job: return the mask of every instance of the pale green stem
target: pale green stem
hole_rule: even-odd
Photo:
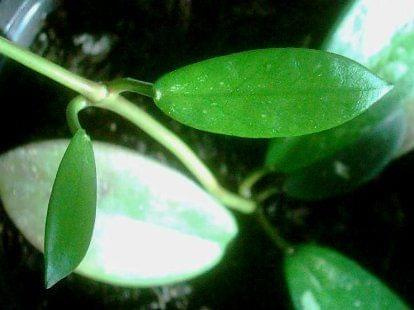
[[[143,81],[138,80],[131,78],[119,78],[107,83],[108,90],[113,93],[120,93],[128,91],[129,92],[134,92],[147,97],[153,98],[154,93],[153,88],[153,84]]]
[[[258,194],[257,195],[255,200],[260,203],[264,202],[266,200],[272,196],[281,193],[281,190],[277,187],[271,187],[273,188],[269,188],[263,191]]]
[[[233,193],[228,191],[219,184],[214,176],[204,164],[186,144],[177,136],[163,126],[148,114],[137,107],[124,98],[116,95],[126,91],[134,92],[153,98],[153,84],[130,78],[121,78],[107,83],[108,89],[112,96],[121,98],[121,100],[117,99],[107,100],[111,97],[109,97],[101,102],[96,106],[106,108],[128,119],[172,152],[182,162],[207,190],[215,196],[226,205],[244,213],[252,213],[256,207],[254,202],[243,198]],[[123,103],[120,108],[121,101]]]
[[[88,102],[86,98],[82,96],[77,96],[70,102],[66,110],[66,116],[68,125],[72,133],[73,134],[75,134],[79,129],[83,129],[79,121],[78,114],[80,111],[88,106]]]
[[[252,189],[257,182],[270,172],[267,168],[263,168],[253,172],[245,178],[239,187],[239,194],[244,197],[249,198],[251,197],[252,193]]]
[[[255,203],[251,200],[245,199],[227,190],[220,185],[210,171],[191,149],[177,136],[161,124],[148,114],[133,104],[123,97],[117,94],[110,93],[108,97],[96,104],[96,106],[110,110],[119,115],[127,119],[144,131],[174,154],[210,193],[220,200],[224,204],[234,209],[244,213],[250,213],[254,211],[256,207]]]
[[[98,101],[104,98],[107,94],[107,90],[105,86],[79,76],[57,65],[52,62],[18,46],[6,39],[0,37],[0,53],[32,69],[79,93],[92,101]]]

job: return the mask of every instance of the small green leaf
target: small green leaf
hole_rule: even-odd
[[[96,221],[92,240],[87,254],[75,272],[99,281],[117,285],[145,287],[169,284],[190,279],[205,272],[217,264],[223,256],[228,245],[237,234],[236,221],[230,212],[191,180],[174,170],[125,148],[104,143],[94,142],[94,149],[97,173],[97,198]],[[16,149],[0,156],[0,195],[7,213],[26,238],[38,249],[42,251],[47,205],[47,201],[58,166],[67,145],[67,141],[56,140],[30,144]]]
[[[96,172],[93,151],[91,141],[83,130],[79,130],[72,139],[62,159],[57,172],[49,202],[46,221],[44,246],[45,250],[45,278],[47,289],[68,275],[80,264],[88,249],[92,236],[95,219],[96,207]],[[45,156],[43,160],[48,160]]]
[[[354,189],[360,185],[370,180],[380,173],[387,164],[392,160],[399,149],[402,143],[406,128],[406,116],[402,109],[398,109],[373,126],[367,127],[366,131],[360,138],[350,145],[330,156],[322,159],[305,168],[294,171],[286,177],[283,188],[286,194],[292,197],[304,200],[316,200],[323,199],[346,193]]]
[[[204,61],[181,68],[160,78],[154,85],[154,101],[166,114],[180,122],[198,129],[218,133],[245,137],[264,138],[302,135],[322,131],[339,125],[355,117],[367,109],[390,89],[389,85],[362,66],[342,56],[320,51],[305,49],[286,48],[255,50],[219,57]]]
[[[410,309],[401,299],[379,280],[353,261],[332,250],[314,245],[304,245],[297,248],[293,254],[285,256],[285,275],[295,310],[338,309]]]

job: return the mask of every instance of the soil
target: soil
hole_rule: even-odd
[[[31,49],[72,70],[98,82],[128,76],[152,82],[162,74],[189,63],[215,56],[244,50],[269,47],[304,46],[317,48],[347,1],[309,0],[192,1],[188,0],[151,1],[147,0],[90,1],[61,1],[60,6],[49,18]],[[272,245],[252,218],[237,215],[241,232],[221,263],[208,273],[191,281],[170,286],[147,289],[126,289],[98,283],[73,274],[47,292],[43,287],[43,256],[23,239],[0,207],[0,309],[35,309],[84,306],[93,309],[235,309],[243,306],[249,309],[291,308],[283,276],[281,252]],[[280,196],[268,198],[266,208],[269,218],[291,242],[317,242],[331,247],[353,258],[386,282],[410,303],[414,305],[414,269],[412,265],[414,255],[408,248],[413,231],[412,190],[410,184],[414,162],[414,155],[409,154],[390,165],[378,178],[347,196],[316,203],[303,203]],[[3,94],[0,153],[24,143],[46,139],[70,137],[65,121],[65,108],[74,93],[9,61],[0,76],[0,89]],[[163,115],[149,101],[138,96],[131,96],[132,100],[160,120],[185,140],[216,174],[223,184],[234,190],[248,173],[261,165],[267,145],[267,140],[242,139],[205,133],[181,125]],[[133,126],[108,112],[97,110],[89,110],[81,115],[83,124],[94,139],[127,146],[187,173],[183,166],[161,146]],[[266,179],[258,185],[264,189],[272,179]]]

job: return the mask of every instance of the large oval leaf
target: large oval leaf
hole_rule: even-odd
[[[234,218],[227,210],[190,180],[173,170],[124,148],[102,143],[94,143],[98,188],[97,210],[95,228],[91,244],[86,256],[76,271],[97,280],[118,285],[133,286],[151,286],[167,284],[191,278],[208,270],[220,260],[228,243],[236,236],[237,228]],[[47,201],[58,166],[68,142],[59,140],[30,144],[9,152],[0,157],[0,193],[7,213],[26,238],[38,249],[42,250]]]
[[[376,176],[392,159],[401,146],[406,127],[406,118],[402,109],[399,109],[380,122],[371,127],[354,143],[336,153],[329,157],[323,159],[305,168],[293,172],[287,176],[283,187],[286,194],[292,197],[305,200],[315,200],[327,198],[348,192]]]
[[[398,156],[414,148],[414,72],[413,68],[414,64],[414,2],[410,0],[398,0],[394,1],[382,0],[356,0],[346,9],[322,47],[327,50],[353,59],[363,64],[381,77],[397,86],[403,79],[411,80],[404,98],[406,111],[409,118],[408,128],[404,142]]]
[[[45,251],[45,280],[47,289],[68,275],[80,264],[88,249],[92,236],[95,219],[97,190],[96,172],[93,149],[90,139],[83,130],[79,130],[72,139],[60,163],[53,186],[49,202],[46,220],[44,245]]]
[[[156,104],[167,114],[180,122],[205,131],[244,137],[280,137],[301,135],[320,131],[337,126],[359,115],[386,93],[390,88],[385,82],[360,65],[346,58],[333,54],[320,51],[305,49],[285,48],[287,49],[269,49],[249,51],[215,58],[181,68],[160,78],[154,85],[154,99]]]
[[[286,256],[285,261],[285,273],[290,293],[295,309],[299,310],[334,309],[410,309],[400,298],[379,280],[353,261],[332,250],[314,245],[305,245],[297,248],[293,255]]]

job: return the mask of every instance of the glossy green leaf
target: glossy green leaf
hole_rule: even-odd
[[[309,166],[325,158],[329,158],[341,150],[355,143],[364,136],[368,134],[383,121],[388,118],[390,114],[394,113],[401,108],[406,97],[408,88],[413,81],[411,79],[400,83],[396,86],[373,106],[361,115],[346,123],[337,127],[328,130],[313,134],[295,137],[277,138],[270,140],[269,147],[266,156],[265,165],[277,172],[286,173],[291,173]]]
[[[236,222],[230,212],[193,182],[179,173],[154,161],[124,148],[108,144],[94,142],[98,187],[96,221],[93,237],[87,254],[75,272],[99,281],[117,285],[146,287],[168,284],[192,278],[208,270],[217,264],[223,255],[227,246],[237,234]],[[68,141],[57,140],[31,144],[18,148],[0,156],[0,195],[7,213],[26,238],[40,251],[43,247],[43,238],[48,196],[60,161]]]
[[[348,192],[371,179],[380,173],[385,166],[393,159],[395,154],[400,148],[406,129],[406,118],[402,109],[399,109],[375,125],[367,129],[365,133],[354,143],[336,153],[313,164],[305,168],[293,172],[286,177],[283,188],[287,195],[296,198],[306,200],[314,200],[323,199]]]
[[[355,262],[332,250],[314,245],[304,245],[297,248],[294,254],[285,257],[285,274],[290,294],[293,301],[294,308],[298,310],[351,309],[364,309],[368,310],[377,309],[410,309],[400,298],[378,279],[365,270]]]
[[[92,236],[95,221],[97,188],[95,161],[91,140],[83,130],[78,130],[72,139],[63,157],[58,169],[50,197],[46,219],[44,244],[45,252],[45,278],[47,289],[57,282],[68,275],[80,264],[88,249]],[[43,160],[47,160],[46,156]]]
[[[414,64],[414,2],[410,0],[398,0],[394,1],[382,0],[356,0],[344,10],[342,16],[325,41],[323,49],[348,57],[364,65],[384,79],[397,86],[405,80],[406,89],[404,100],[406,112],[409,118],[405,140],[397,156],[401,155],[414,148],[414,72],[413,68]]]
[[[154,101],[166,114],[180,122],[198,129],[218,133],[246,137],[266,138],[302,135],[317,132],[337,126],[359,115],[385,94],[391,88],[385,82],[360,65],[346,58],[326,52],[304,49],[288,48],[284,49],[267,49],[250,51],[214,58],[181,68],[162,77],[154,85]]]

